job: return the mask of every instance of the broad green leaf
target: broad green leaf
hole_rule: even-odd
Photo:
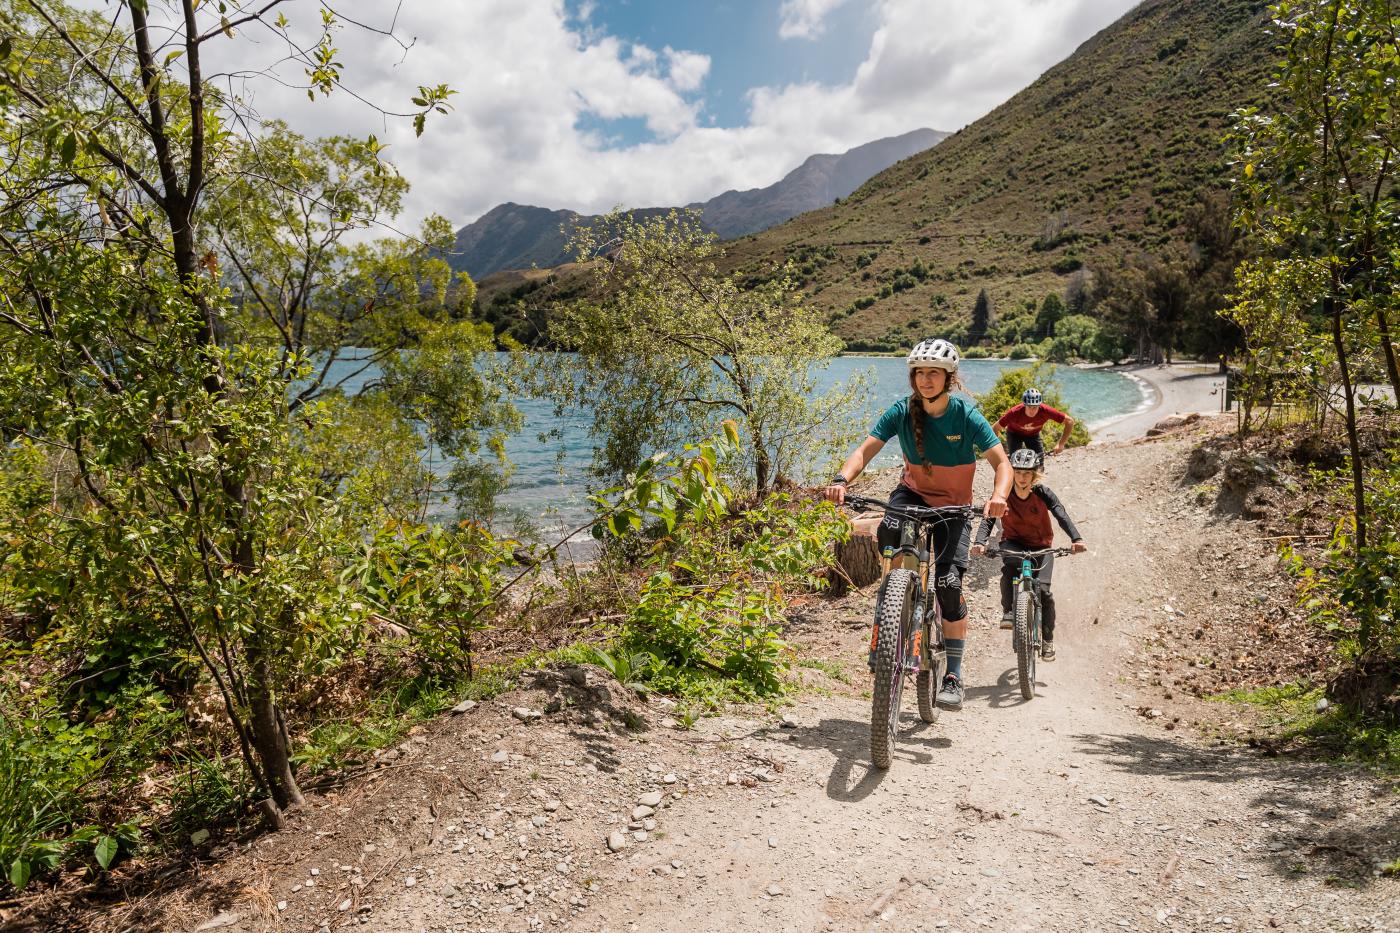
[[[94,852],[96,860],[103,869],[109,869],[117,854],[119,848],[118,841],[110,835],[103,835],[98,840]]]

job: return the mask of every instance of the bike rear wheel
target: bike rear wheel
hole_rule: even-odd
[[[876,613],[877,633],[871,721],[871,760],[878,769],[888,769],[892,764],[904,679],[905,652],[911,628],[917,579],[911,571],[896,568],[886,578]]]
[[[1035,694],[1036,647],[1034,643],[1035,607],[1033,595],[1028,589],[1022,589],[1017,592],[1015,600],[1015,616],[1013,638],[1016,652],[1021,696],[1027,700],[1032,699]]]
[[[930,664],[920,670],[916,680],[919,716],[924,723],[933,723],[937,721],[940,711],[936,703],[936,694],[947,671],[947,657],[946,650],[941,644],[940,634],[931,627],[925,634],[925,639],[929,644],[929,652]]]

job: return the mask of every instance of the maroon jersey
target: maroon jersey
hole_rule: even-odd
[[[1052,514],[1072,541],[1080,541],[1081,537],[1058,497],[1047,487],[1037,483],[1026,498],[1021,497],[1013,490],[1007,499],[1007,508],[1002,519],[1002,541],[1026,549],[1038,549],[1051,547],[1053,540],[1053,531],[1050,521]],[[984,546],[997,522],[996,518],[984,520],[976,536],[976,543]]]
[[[1021,436],[1031,437],[1039,435],[1045,424],[1052,420],[1061,424],[1065,422],[1066,414],[1045,404],[1040,405],[1034,417],[1027,414],[1023,403],[1018,403],[999,418],[995,426]]]

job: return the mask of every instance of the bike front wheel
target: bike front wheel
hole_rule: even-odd
[[[876,612],[877,633],[871,720],[871,759],[876,768],[888,769],[892,763],[904,681],[905,653],[912,621],[917,582],[917,577],[909,570],[895,569],[886,578]]]
[[[1017,657],[1018,673],[1021,696],[1027,700],[1032,699],[1035,694],[1036,647],[1034,643],[1033,631],[1035,623],[1035,607],[1033,595],[1026,589],[1021,589],[1016,595],[1013,639]]]

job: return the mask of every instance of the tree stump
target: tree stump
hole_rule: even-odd
[[[845,595],[852,587],[861,588],[877,581],[881,573],[881,563],[874,532],[880,521],[880,515],[853,520],[852,534],[848,540],[835,545],[836,568],[830,578],[829,594],[834,598]]]

